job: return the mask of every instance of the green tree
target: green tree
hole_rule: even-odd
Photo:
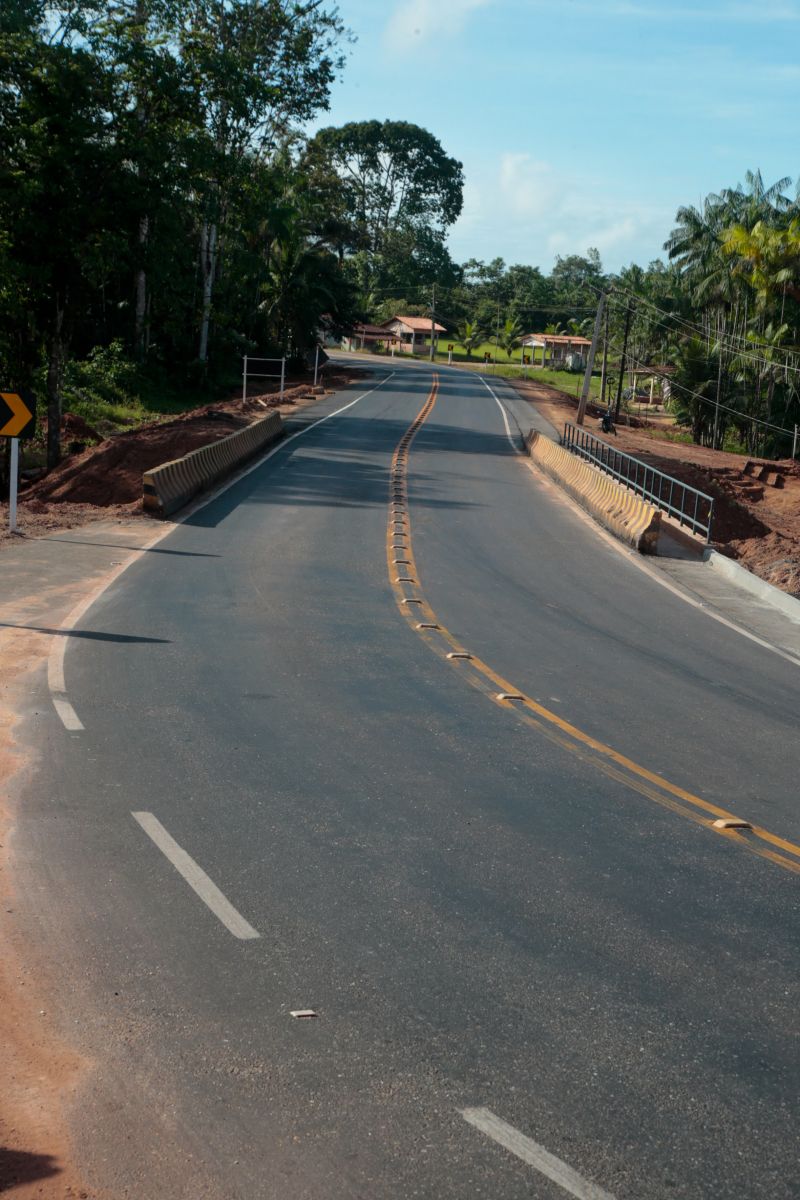
[[[511,317],[506,319],[500,329],[499,334],[496,340],[500,348],[504,350],[509,361],[513,356],[514,351],[519,347],[524,330],[515,318]]]
[[[203,134],[204,169],[197,181],[201,283],[198,360],[207,362],[214,287],[225,242],[233,192],[241,185],[250,160],[269,154],[299,123],[308,120],[327,104],[331,84],[343,62],[335,47],[345,31],[335,10],[322,9],[321,2],[289,5],[283,0],[192,0],[189,23],[181,30],[181,57],[194,84],[197,107]]]
[[[437,137],[419,126],[407,122],[374,120],[321,129],[311,141],[304,160],[310,172],[334,172],[341,183],[342,208],[349,228],[341,246],[359,247],[358,285],[363,294],[378,287],[392,287],[391,278],[402,274],[402,264],[408,261],[409,244],[418,257],[443,256],[445,231],[460,215],[463,199],[463,165],[446,154]]]
[[[675,369],[670,404],[678,425],[689,427],[694,443],[711,446],[714,427],[714,401],[717,393],[718,373],[718,362],[715,354],[709,352],[707,345],[700,337],[689,337],[682,341],[675,355]]]
[[[70,343],[93,316],[93,301],[113,267],[117,245],[118,211],[125,211],[125,165],[110,134],[109,114],[113,106],[109,80],[80,35],[88,11],[76,3],[70,17],[45,33],[44,21],[57,19],[40,4],[14,4],[3,12],[0,28],[0,113],[0,227],[9,239],[16,280],[14,311],[3,313],[16,343],[16,379],[29,383],[43,353],[45,357],[48,424],[47,459],[50,467],[60,458],[61,384]]]
[[[468,359],[471,359],[473,351],[479,347],[485,339],[485,331],[476,321],[464,320],[457,326],[457,336],[459,341],[464,347]]]

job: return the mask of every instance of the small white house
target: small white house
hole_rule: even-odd
[[[383,324],[384,331],[396,338],[396,348],[402,352],[411,354],[422,353],[430,349],[431,335],[431,322],[430,318],[412,316],[397,316]],[[434,342],[434,348],[438,345],[439,334],[446,332],[445,328],[435,322],[433,326]]]

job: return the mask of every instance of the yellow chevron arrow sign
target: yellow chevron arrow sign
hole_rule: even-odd
[[[30,393],[6,392],[0,392],[0,437],[27,438],[32,436],[35,428],[35,399]]]

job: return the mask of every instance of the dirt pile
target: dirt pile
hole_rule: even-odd
[[[130,430],[125,430],[71,454],[54,470],[21,488],[19,496],[19,529],[29,537],[103,518],[127,519],[140,516],[143,472],[227,436],[276,408],[286,415],[312,401],[308,380],[288,387],[280,399],[276,391],[249,396],[243,405],[240,396],[194,409],[173,418],[154,421]],[[99,440],[97,431],[73,414],[65,414],[63,429],[65,449]],[[344,387],[352,377],[347,373],[329,371],[323,378],[327,390]],[[8,542],[6,506],[0,506],[0,542]]]
[[[87,448],[83,448],[98,437],[97,431],[73,414],[65,414],[62,429],[67,456],[57,468],[34,481],[20,485],[17,535],[8,533],[8,505],[0,502],[0,548],[13,543],[18,536],[38,537],[98,520],[152,520],[141,508],[142,472],[224,437],[275,408],[286,417],[313,402],[309,379],[293,382],[279,399],[276,389],[248,397],[244,406],[238,394],[224,401],[194,409],[173,418],[159,420],[115,434]],[[345,371],[328,370],[321,380],[328,391],[345,387],[355,376]]]
[[[751,571],[790,594],[800,596],[800,464],[791,459],[770,463],[769,482],[760,480],[758,468],[745,472],[746,460],[743,456],[666,440],[644,426],[638,428],[618,427],[616,436],[601,435],[597,421],[590,415],[586,429],[642,461],[714,497],[714,518],[711,544],[720,552],[739,561]],[[555,428],[561,431],[565,422],[575,420],[577,400],[546,385],[531,381],[513,381],[513,386],[532,403]]]

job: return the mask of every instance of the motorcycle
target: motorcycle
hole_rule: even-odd
[[[601,429],[603,433],[616,435],[616,429],[612,417],[612,410],[610,406],[607,411],[601,416],[600,423]]]

